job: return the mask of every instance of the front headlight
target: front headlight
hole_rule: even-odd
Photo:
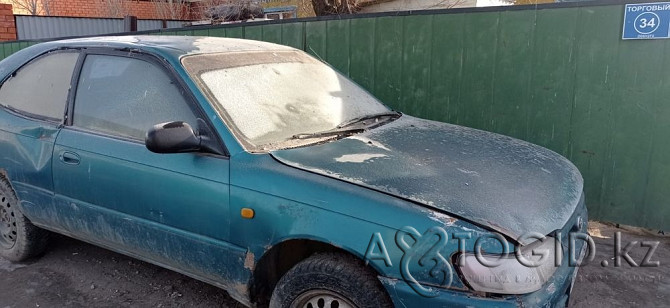
[[[457,260],[457,264],[464,279],[476,291],[503,294],[525,294],[539,290],[555,272],[562,256],[561,245],[552,237],[547,237],[542,241],[537,241],[521,248],[518,252],[509,254],[507,257],[481,254],[479,256],[469,253],[461,254]]]

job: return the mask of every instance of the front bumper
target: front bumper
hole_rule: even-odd
[[[567,266],[567,261],[557,271],[553,277],[549,280],[541,290],[529,294],[516,296],[488,297],[478,296],[470,292],[464,291],[441,290],[438,296],[432,298],[424,297],[416,293],[408,284],[401,280],[390,279],[384,277],[380,278],[387,291],[394,303],[395,307],[563,307],[567,306],[575,275],[578,268]]]
[[[579,267],[571,265],[569,260],[571,252],[569,248],[569,232],[587,233],[587,213],[582,199],[578,208],[564,228],[560,230],[563,247],[563,254],[562,263],[551,278],[545,283],[541,289],[532,293],[521,295],[510,295],[482,296],[466,290],[462,291],[447,289],[440,290],[438,296],[430,298],[419,295],[403,280],[380,277],[381,281],[394,303],[395,307],[564,307],[568,305],[572,288],[576,279]],[[577,264],[581,264],[588,246],[584,240],[576,240],[573,251],[577,260]]]

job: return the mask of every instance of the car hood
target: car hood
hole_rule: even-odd
[[[581,199],[583,180],[577,168],[561,155],[536,145],[501,135],[465,127],[415,118],[405,115],[393,122],[354,136],[328,143],[306,147],[275,151],[270,154],[284,164],[356,184],[419,203],[425,206],[440,210],[492,229],[517,240],[523,235],[533,231],[545,235],[563,227],[568,221]]]

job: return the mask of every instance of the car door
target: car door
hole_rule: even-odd
[[[179,81],[170,70],[152,56],[137,53],[102,51],[87,51],[80,66],[80,73],[74,92],[68,122],[57,138],[54,151],[53,176],[59,225],[65,233],[183,272],[219,281],[229,275],[228,268],[243,258],[245,250],[228,243],[230,219],[229,206],[229,160],[225,156],[200,153],[158,154],[150,152],[145,146],[144,139],[147,130],[156,124],[172,121],[184,121],[201,130],[208,130],[209,125],[202,120],[201,111]]]
[[[51,51],[35,58],[15,71],[4,80],[0,89],[0,175],[8,177],[21,202],[21,211],[35,224],[50,224],[49,210],[53,201],[52,164],[52,152],[56,137],[64,120],[66,104],[73,74],[80,53],[73,50]],[[3,62],[3,69],[7,68],[7,62]]]

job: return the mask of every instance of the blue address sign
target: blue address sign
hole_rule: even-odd
[[[622,39],[657,39],[670,38],[670,2],[660,2],[658,3],[650,3],[626,4],[625,9],[623,32]]]

